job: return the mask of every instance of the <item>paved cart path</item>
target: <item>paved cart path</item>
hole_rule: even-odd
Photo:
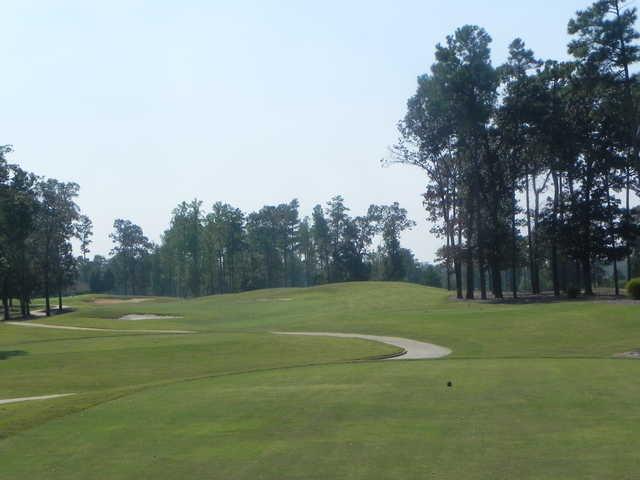
[[[21,402],[30,401],[43,400],[64,397],[74,395],[76,393],[68,393],[64,394],[60,394],[41,396],[26,397],[9,399],[0,399],[0,404],[5,404]]]
[[[381,336],[358,334],[332,333],[323,332],[271,332],[278,335],[324,336],[328,337],[351,338],[355,338],[375,341],[399,347],[403,349],[406,353],[389,359],[390,360],[423,359],[433,359],[445,357],[453,352],[448,348],[428,343],[409,339],[387,336]]]
[[[67,330],[93,331],[127,333],[147,333],[170,334],[187,334],[198,333],[194,331],[180,330],[157,330],[123,329],[111,329],[87,327],[65,326],[59,325],[45,324],[30,322],[2,322],[6,325],[28,327],[45,328]]]

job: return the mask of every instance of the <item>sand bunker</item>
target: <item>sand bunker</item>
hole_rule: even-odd
[[[99,305],[106,305],[127,304],[136,304],[151,300],[150,298],[136,298],[124,299],[109,298],[105,299],[97,299],[93,301],[94,304]]]
[[[614,355],[618,358],[623,358],[640,359],[640,350],[636,350],[634,351],[626,352]]]
[[[184,318],[180,316],[157,315],[155,314],[129,314],[121,317],[118,319],[121,320],[135,321],[142,320],[154,320],[175,319]]]

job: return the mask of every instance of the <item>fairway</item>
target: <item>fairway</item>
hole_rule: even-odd
[[[164,299],[130,302],[99,296],[79,296],[64,300],[77,311],[39,323],[106,330],[61,330],[0,324],[0,390],[2,399],[73,393],[66,397],[0,405],[0,479],[44,479],[111,478],[327,479],[415,478],[570,479],[633,478],[640,467],[639,440],[633,427],[639,423],[640,361],[612,358],[615,354],[636,349],[640,332],[637,303],[565,302],[529,305],[458,302],[450,299],[447,291],[407,284],[370,282],[331,285],[304,289],[277,289],[188,300]],[[398,347],[363,339],[271,334],[275,332],[329,332],[400,337],[439,345],[453,350],[450,356],[434,360],[381,360],[402,352]],[[118,319],[130,314],[181,317],[131,321]],[[139,332],[153,329],[197,332],[190,334],[159,334]]]
[[[560,2],[401,1],[397,2],[49,2],[8,1],[2,12],[4,91],[0,172],[0,480],[640,480],[640,8],[635,0],[567,0]]]

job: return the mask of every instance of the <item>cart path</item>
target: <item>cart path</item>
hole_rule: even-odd
[[[130,333],[146,333],[169,334],[192,334],[198,332],[186,330],[152,330],[148,329],[144,330],[136,329],[111,329],[87,327],[65,326],[59,325],[45,324],[30,322],[13,322],[7,321],[2,324],[9,325],[27,327],[45,328],[67,330],[92,331],[107,332]]]
[[[354,338],[374,341],[391,345],[402,348],[406,353],[388,359],[390,360],[427,359],[433,359],[445,357],[453,352],[448,348],[428,343],[409,339],[387,336],[381,336],[358,334],[332,333],[325,332],[271,332],[278,335],[324,336],[327,337]]]
[[[42,396],[24,397],[20,398],[6,399],[0,399],[0,404],[7,404],[20,402],[40,400],[44,400],[49,399],[58,398],[75,395],[75,393],[68,393],[64,394],[58,394]]]

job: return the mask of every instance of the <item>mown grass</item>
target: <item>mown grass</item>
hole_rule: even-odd
[[[48,330],[0,325],[0,352],[15,352],[0,361],[0,398],[75,392],[75,397],[0,406],[0,478],[9,478],[270,478],[446,478],[550,478],[634,478],[640,464],[637,454],[640,443],[632,426],[639,421],[640,361],[611,359],[613,354],[640,347],[640,310],[637,304],[578,302],[526,305],[499,305],[450,301],[446,291],[404,284],[369,283],[263,291],[191,300],[154,299],[138,304],[95,305],[92,295],[65,299],[77,312],[43,321],[58,324],[125,329],[185,329],[199,332],[191,335],[154,335]],[[394,335],[429,341],[454,349],[450,358],[434,361],[379,362],[366,359],[395,352],[394,347],[358,340],[270,335],[273,330],[331,331]],[[181,319],[126,322],[116,318],[129,313],[180,315]]]

